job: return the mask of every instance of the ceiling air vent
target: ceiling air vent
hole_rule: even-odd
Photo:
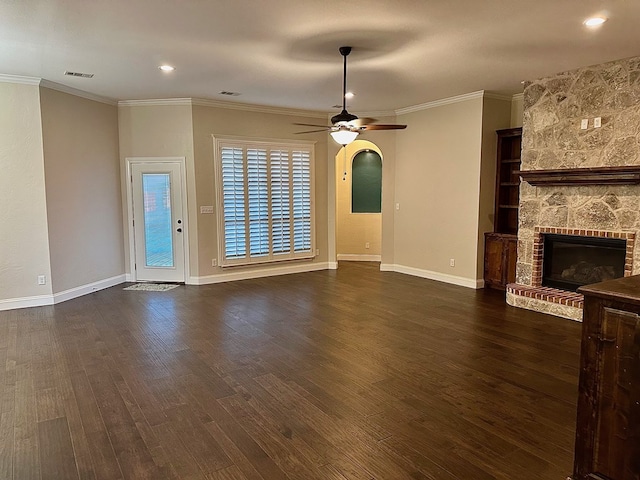
[[[87,78],[91,78],[95,75],[94,74],[84,73],[79,72],[65,71],[64,74],[68,76],[78,77]]]
[[[219,94],[229,96],[237,96],[241,95],[241,94],[237,92],[227,91],[220,91]]]

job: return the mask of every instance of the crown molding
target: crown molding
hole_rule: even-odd
[[[113,106],[118,104],[115,100],[109,98],[94,94],[78,89],[65,85],[54,82],[44,79],[40,79],[39,85],[42,87],[47,88],[79,97]]]
[[[294,109],[261,105],[222,101],[218,100],[210,99],[193,98],[191,101],[193,106],[200,106],[230,109],[248,111],[260,113],[264,113],[317,118],[326,118],[327,114],[328,113],[314,110]]]
[[[42,80],[38,77],[33,77],[13,75],[4,74],[0,74],[0,83],[9,83],[29,85],[39,85]]]
[[[329,114],[325,112],[297,109],[258,105],[199,98],[171,98],[167,99],[131,100],[118,101],[118,106],[174,106],[179,105],[198,106],[218,108],[264,113],[317,118],[325,119]]]
[[[83,98],[111,105],[116,105],[116,101],[112,99],[94,94],[78,89],[37,77],[33,77],[13,75],[0,74],[0,83],[9,83],[29,85],[38,86],[51,89]]]
[[[155,99],[133,100],[124,100],[118,101],[118,106],[185,106],[192,106],[192,98],[169,98],[167,99]]]
[[[478,91],[465,94],[434,101],[425,103],[396,110],[396,115],[401,115],[429,109],[451,104],[458,103],[474,99],[481,98],[485,95],[485,91]]]
[[[384,117],[394,117],[396,116],[396,112],[392,110],[388,111],[365,111],[367,112],[359,111],[355,111],[355,113],[357,113],[359,117],[371,117],[375,118]],[[331,114],[332,117],[335,114]]]
[[[515,94],[511,97],[512,101],[522,100],[523,98],[523,93],[517,93],[519,94]]]

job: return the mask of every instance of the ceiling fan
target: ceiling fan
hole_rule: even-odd
[[[321,129],[298,132],[298,134],[315,133],[325,131],[329,131],[336,142],[344,146],[355,140],[361,131],[378,130],[388,130],[405,129],[407,125],[391,124],[377,124],[375,119],[371,118],[359,118],[346,110],[346,89],[347,67],[347,56],[351,53],[352,47],[348,46],[342,46],[338,49],[343,58],[343,80],[342,111],[331,118],[332,125],[328,126],[300,123],[294,123],[294,125],[317,127]]]

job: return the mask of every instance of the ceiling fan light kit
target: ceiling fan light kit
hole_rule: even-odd
[[[325,131],[329,131],[333,139],[343,147],[353,142],[358,136],[360,132],[367,130],[387,130],[404,129],[407,125],[387,124],[375,124],[376,119],[370,118],[364,118],[360,119],[346,110],[346,103],[347,93],[346,89],[347,69],[347,56],[351,53],[352,47],[348,46],[339,47],[339,51],[343,58],[343,81],[342,104],[342,111],[331,118],[332,126],[325,126],[309,124],[295,123],[295,125],[318,127],[321,130],[313,130],[301,132],[297,132],[298,134],[315,133]]]
[[[335,131],[330,132],[333,139],[340,145],[345,146],[351,143],[356,139],[359,134],[359,131],[353,131],[349,129],[340,129]]]

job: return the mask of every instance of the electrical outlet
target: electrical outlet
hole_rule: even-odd
[[[217,265],[217,259],[212,259],[211,263],[213,267],[216,267]]]
[[[38,275],[37,280],[37,284],[40,285],[45,285],[46,283],[46,276],[44,275]]]
[[[449,263],[450,267],[455,267],[455,258],[454,260],[453,258],[449,260]]]
[[[320,249],[316,249],[315,254],[317,256],[319,256],[320,253]]]
[[[395,209],[398,210],[400,210],[400,204],[398,201],[395,205]]]
[[[370,244],[371,243],[367,242],[365,244],[365,249],[369,249],[370,248]]]

